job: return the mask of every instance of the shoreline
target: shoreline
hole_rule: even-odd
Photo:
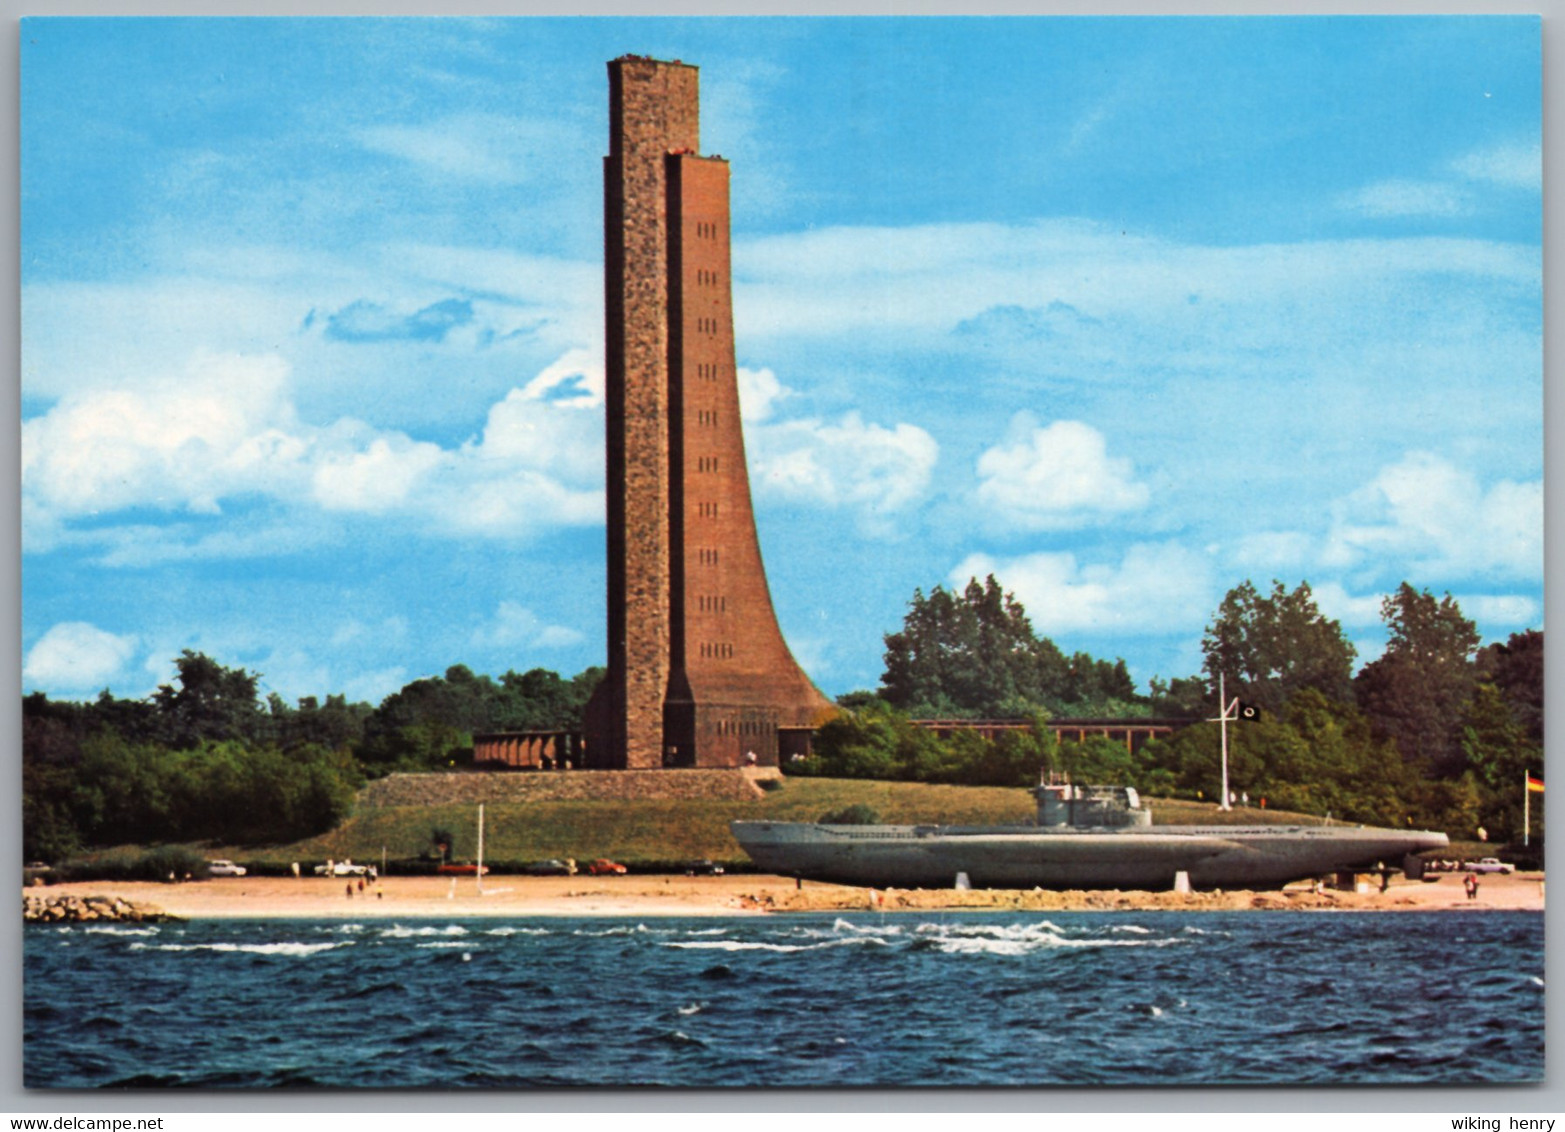
[[[734,916],[832,912],[1067,911],[1544,911],[1546,894],[1542,872],[1481,877],[1477,900],[1467,900],[1457,873],[1430,884],[1396,877],[1384,893],[1375,884],[1369,892],[1314,891],[1309,883],[1292,884],[1279,891],[1175,892],[1002,890],[883,890],[806,881],[798,888],[792,878],[765,875],[569,877],[488,876],[480,893],[476,878],[388,877],[348,897],[346,881],[320,878],[220,878],[174,884],[129,881],[68,883],[23,889],[24,897],[47,900],[93,896],[116,898],[187,920],[234,919],[455,919],[460,918]]]

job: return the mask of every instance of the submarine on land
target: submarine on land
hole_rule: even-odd
[[[884,887],[950,887],[963,872],[973,887],[1009,888],[1161,890],[1174,887],[1178,873],[1186,874],[1191,888],[1278,888],[1293,881],[1397,861],[1413,876],[1422,871],[1418,853],[1448,846],[1446,833],[1341,825],[1217,825],[1157,827],[1134,787],[1050,783],[1033,789],[1038,802],[1037,824],[1008,826],[865,825],[752,821],[732,821],[731,832],[758,867],[768,872],[838,883]]]

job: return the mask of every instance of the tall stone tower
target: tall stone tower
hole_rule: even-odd
[[[807,749],[809,732],[835,710],[794,661],[782,637],[769,596],[754,523],[739,412],[731,303],[728,166],[721,158],[699,157],[698,71],[692,66],[629,56],[610,62],[610,149],[605,165],[606,404],[608,520],[608,674],[591,699],[584,719],[585,766],[640,769],[681,766],[768,765]]]

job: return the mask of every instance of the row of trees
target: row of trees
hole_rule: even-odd
[[[1454,600],[1402,585],[1382,606],[1390,640],[1384,654],[1354,674],[1355,652],[1339,623],[1322,615],[1307,584],[1261,591],[1248,581],[1228,592],[1203,636],[1204,672],[1137,690],[1124,662],[1066,653],[1034,632],[1021,604],[992,577],[956,591],[916,592],[901,630],[887,635],[882,688],[841,697],[849,711],[820,730],[815,757],[789,768],[799,773],[997,785],[1029,785],[1043,769],[1067,771],[1078,780],[1132,782],[1148,792],[1214,798],[1219,777],[1216,726],[1197,722],[1135,753],[1107,740],[1060,744],[1042,727],[989,742],[967,731],[943,741],[909,721],[917,717],[1179,716],[1199,722],[1216,713],[1218,684],[1262,709],[1260,722],[1231,729],[1230,778],[1233,787],[1278,806],[1383,823],[1428,825],[1467,835],[1481,826],[1497,837],[1515,836],[1522,776],[1541,768],[1543,635],[1531,630],[1485,648]],[[55,859],[83,845],[209,837],[243,841],[306,836],[339,822],[362,780],[397,770],[445,769],[461,758],[476,731],[574,727],[603,670],[592,668],[568,680],[543,668],[493,679],[460,666],[411,683],[375,707],[336,696],[289,705],[278,696],[258,698],[259,676],[187,650],[176,662],[177,678],[145,700],[119,700],[106,691],[94,703],[53,702],[39,692],[24,698],[24,839],[28,856]]]
[[[969,732],[943,742],[909,721],[920,716],[1176,716],[1205,721],[1217,712],[1217,687],[1262,709],[1259,722],[1230,728],[1230,787],[1276,806],[1377,823],[1426,825],[1471,838],[1480,828],[1496,838],[1519,837],[1521,792],[1525,774],[1542,768],[1542,633],[1530,630],[1482,649],[1476,627],[1448,594],[1439,599],[1404,582],[1381,606],[1389,641],[1382,655],[1355,673],[1356,651],[1338,622],[1322,614],[1307,583],[1290,590],[1278,581],[1264,593],[1248,580],[1227,593],[1203,636],[1204,674],[1151,684],[1151,695],[1138,695],[1123,668],[1079,654],[1069,660],[1051,641],[1036,637],[1021,605],[992,577],[955,592],[915,593],[902,629],[888,636],[881,690],[842,697],[853,714],[822,729],[814,758],[794,769],[804,773],[952,782],[1031,783],[1043,769],[1071,772],[1078,780],[1135,783],[1146,791],[1216,799],[1221,778],[1216,725],[1199,721],[1131,755],[1119,742],[1054,743],[1046,736],[985,741]]]
[[[24,851],[30,859],[57,860],[88,846],[213,838],[242,843],[293,839],[325,831],[342,820],[364,779],[400,770],[444,769],[469,754],[474,732],[575,726],[602,669],[590,669],[569,680],[543,668],[493,679],[454,665],[443,676],[416,680],[375,707],[336,696],[303,698],[293,707],[276,694],[259,699],[259,675],[187,650],[175,662],[177,678],[144,700],[126,700],[105,691],[92,703],[53,701],[38,692],[23,698]]]

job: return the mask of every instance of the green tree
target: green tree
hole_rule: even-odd
[[[1481,808],[1483,823],[1492,835],[1500,839],[1519,839],[1522,832],[1522,813],[1525,775],[1539,772],[1543,765],[1543,752],[1529,740],[1525,729],[1517,723],[1501,691],[1492,684],[1478,684],[1463,714],[1460,744],[1465,760],[1482,788]]]
[[[1093,735],[1081,740],[1071,740],[1060,743],[1053,763],[1076,783],[1131,785],[1139,788],[1145,785],[1145,766],[1123,743],[1100,735]]]
[[[152,697],[164,741],[173,748],[193,747],[204,740],[255,739],[262,722],[261,709],[257,701],[258,676],[241,669],[226,668],[205,655],[186,649],[175,661],[178,686],[161,685]]]
[[[1025,717],[1041,710],[1056,714],[1124,714],[1145,712],[1125,663],[1100,661],[1083,652],[1068,659],[1052,641],[1036,636],[1022,605],[991,575],[982,584],[974,577],[959,595],[938,586],[927,595],[916,590],[900,631],[885,635],[885,667],[880,694],[893,707],[924,717]]]
[[[944,764],[944,752],[933,733],[912,725],[905,715],[888,708],[871,708],[840,713],[822,725],[816,736],[811,758],[786,766],[790,773],[836,777],[899,780],[936,780]]]
[[[298,708],[285,714],[285,725],[282,729],[279,742],[285,748],[303,745],[317,745],[336,750],[354,748],[362,739],[367,721],[374,710],[366,703],[348,703],[344,695],[327,695],[324,704],[314,696],[300,697]]]
[[[1166,717],[1203,718],[1215,705],[1215,697],[1208,699],[1205,682],[1198,677],[1178,677],[1166,682],[1155,676],[1149,682],[1148,711],[1151,716]]]
[[[37,710],[41,705],[34,701],[34,712],[24,713],[22,740],[23,853],[26,860],[58,861],[72,854],[80,846],[80,834],[71,808],[76,773],[82,758],[79,741],[66,721],[43,714]]]
[[[1449,593],[1437,600],[1427,590],[1415,591],[1406,581],[1382,602],[1382,615],[1390,634],[1384,655],[1364,667],[1355,680],[1358,702],[1380,732],[1393,738],[1405,759],[1437,778],[1458,778],[1468,765],[1460,744],[1460,724],[1477,680],[1473,657],[1480,640],[1475,624],[1463,616],[1458,604]]]
[[[882,678],[882,694],[886,701],[906,710],[925,709],[936,715],[955,714],[958,709],[945,690],[944,679],[950,653],[961,650],[971,643],[965,625],[960,624],[957,604],[951,594],[938,585],[926,599],[921,590],[915,590],[902,630],[885,637],[885,672]]]
[[[1259,707],[1276,714],[1294,692],[1312,687],[1333,700],[1352,701],[1352,670],[1356,652],[1343,633],[1340,623],[1321,614],[1306,581],[1290,592],[1276,579],[1270,593],[1263,596],[1249,580],[1229,591],[1202,639],[1210,691],[1215,691],[1222,675],[1228,696],[1239,696]]]
[[[567,682],[554,672],[538,667],[520,675],[510,670],[497,682],[486,675],[477,675],[464,665],[453,665],[441,676],[415,680],[386,698],[364,721],[358,752],[365,764],[381,773],[396,766],[426,769],[443,768],[470,750],[472,734],[489,731],[575,728],[579,725],[584,706],[605,670],[591,667]]]
[[[1544,739],[1543,685],[1544,673],[1544,633],[1530,629],[1520,633],[1513,633],[1505,643],[1494,643],[1479,651],[1476,660],[1478,679],[1493,685],[1501,692],[1515,719],[1535,744],[1541,746]]]
[[[1264,712],[1259,720],[1229,725],[1229,789],[1248,794],[1253,805],[1265,797],[1271,807],[1365,822],[1404,825],[1419,809],[1410,789],[1413,784],[1394,745],[1376,738],[1367,718],[1352,705],[1332,700],[1317,689],[1303,689],[1290,699],[1279,717]],[[1145,756],[1158,770],[1169,776],[1180,793],[1214,799],[1220,797],[1220,725],[1202,722],[1147,745]]]

